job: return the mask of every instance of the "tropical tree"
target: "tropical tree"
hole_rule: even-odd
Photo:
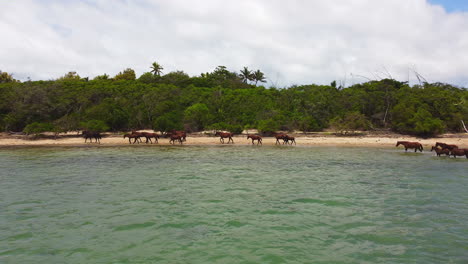
[[[211,118],[210,110],[209,109],[206,104],[200,103],[196,103],[189,107],[184,111],[185,120],[190,129],[196,131],[202,130],[209,122]]]
[[[246,82],[253,79],[252,71],[251,71],[246,67],[244,67],[240,72],[239,78],[240,77],[244,83],[248,83]]]
[[[134,70],[130,68],[128,68],[124,70],[123,71],[118,73],[114,78],[116,80],[134,80],[136,79],[136,75]]]
[[[254,82],[255,80],[255,84],[256,86],[259,81],[262,82],[266,82],[266,77],[265,79],[264,73],[259,70],[258,70],[254,72],[252,78]]]
[[[69,72],[63,76],[58,79],[59,80],[79,80],[82,78],[76,73],[78,72],[72,71]]]
[[[99,75],[94,78],[94,80],[107,80],[109,79],[109,75],[105,74],[101,75]]]
[[[151,72],[156,76],[160,76],[162,73],[163,67],[159,64],[157,62],[153,62],[151,68],[150,66],[151,70],[150,72]]]
[[[0,83],[16,82],[16,81],[12,76],[12,75],[6,72],[2,72],[0,69]]]

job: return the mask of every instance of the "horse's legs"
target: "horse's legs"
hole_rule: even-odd
[[[231,140],[232,142],[233,144],[234,142],[233,140],[232,137],[229,137],[229,139],[228,144]]]

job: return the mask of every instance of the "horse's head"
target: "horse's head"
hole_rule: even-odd
[[[401,144],[403,143],[401,141],[397,141],[396,147],[400,145]]]
[[[220,134],[220,132],[218,130],[215,134],[215,136],[219,136]]]
[[[432,146],[431,148],[431,152],[437,148],[436,146]]]
[[[436,142],[435,147],[439,147],[437,146],[443,147],[444,143],[438,142]]]

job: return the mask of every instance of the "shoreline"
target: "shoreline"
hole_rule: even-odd
[[[296,135],[297,145],[291,146],[308,146],[353,147],[395,147],[397,141],[415,141],[420,142],[427,151],[437,142],[443,142],[449,144],[455,144],[462,148],[468,148],[468,132],[461,134],[449,134],[434,138],[424,139],[402,135],[377,135],[355,136],[324,136]],[[101,144],[95,143],[85,143],[84,138],[76,136],[74,137],[60,137],[56,139],[47,138],[31,139],[26,136],[0,136],[0,148],[29,147],[110,147],[133,146],[171,146],[168,138],[160,138],[159,143],[147,144],[145,142],[133,144],[129,144],[128,140],[119,135],[109,135],[101,138]],[[221,144],[218,137],[194,135],[195,136],[188,135],[187,140],[181,146],[195,146],[228,145],[246,146],[251,145],[251,140],[247,140],[246,136],[237,135],[233,137],[235,144]],[[275,146],[276,139],[273,137],[263,137],[263,146]],[[282,144],[280,146],[287,146]]]

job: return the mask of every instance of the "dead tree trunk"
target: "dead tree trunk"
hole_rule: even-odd
[[[462,125],[466,133],[468,133],[468,130],[466,126],[465,125],[464,121],[462,119],[461,121]]]

